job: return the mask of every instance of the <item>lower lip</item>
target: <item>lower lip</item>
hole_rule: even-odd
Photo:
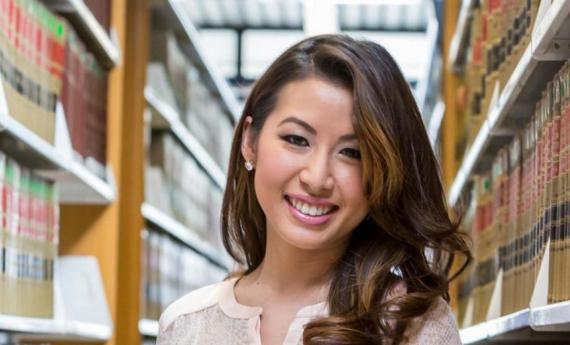
[[[301,222],[308,225],[320,225],[329,221],[336,210],[331,213],[319,216],[311,216],[304,214],[291,205],[286,199],[285,201],[289,210],[293,217],[294,217]]]

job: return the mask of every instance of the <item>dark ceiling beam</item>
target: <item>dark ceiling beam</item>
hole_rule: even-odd
[[[242,74],[243,56],[243,31],[241,30],[237,30],[236,32],[237,36],[236,43],[236,73],[235,77],[236,83],[233,84],[240,84],[244,79]]]
[[[295,31],[301,31],[303,30],[302,26],[291,27],[287,26],[278,26],[280,25],[272,26],[265,25],[263,26],[245,26],[241,27],[226,25],[219,26],[215,25],[200,25],[198,29],[209,29],[232,30],[238,31],[239,30],[245,31],[248,30],[272,30]],[[341,26],[341,31],[373,31],[392,32],[415,33],[422,33],[426,31],[426,28],[419,28],[397,27],[392,28],[380,27],[366,27],[362,25],[358,26]]]

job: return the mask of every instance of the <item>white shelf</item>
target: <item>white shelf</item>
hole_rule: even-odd
[[[532,337],[535,341],[540,341],[565,340],[570,341],[570,320],[570,301],[534,308],[529,308],[472,326],[460,330],[460,336],[463,344],[483,344],[497,341],[512,340],[527,340]]]
[[[567,332],[570,331],[570,301],[563,302],[532,309],[530,315],[530,324],[531,328],[537,331],[543,331],[554,332],[563,331]]]
[[[448,59],[450,68],[459,73],[463,68],[465,64],[467,50],[469,27],[471,20],[473,6],[475,2],[474,0],[463,0],[461,6],[459,16],[455,33],[451,41]]]
[[[118,46],[113,41],[85,4],[83,0],[42,0],[50,9],[63,14],[70,19],[78,33],[86,43],[89,50],[93,52],[102,66],[110,69],[120,63],[121,55]]]
[[[462,344],[473,344],[488,338],[488,331],[485,323],[474,325],[460,330],[460,336]]]
[[[463,344],[469,344],[482,343],[486,341],[491,341],[499,339],[524,337],[524,335],[519,335],[528,331],[530,310],[528,308],[523,310],[510,314],[472,326],[460,330],[460,336]]]
[[[532,34],[533,58],[537,60],[546,61],[558,61],[570,58],[570,26],[568,22],[570,14],[570,1],[541,1],[541,6],[550,6],[543,11],[544,15],[540,15],[543,10],[539,10],[539,17]]]
[[[33,169],[39,175],[57,182],[59,190],[59,199],[61,203],[86,204],[109,204],[114,200],[116,195],[113,176],[110,169],[106,169],[106,180],[102,179],[89,170],[82,164],[61,153],[53,146],[5,113],[0,113],[0,145],[7,154]]]
[[[39,339],[53,339],[69,341],[87,341],[100,342],[110,340],[112,332],[111,327],[83,322],[61,321],[51,319],[33,318],[5,315],[0,315],[0,331],[25,334],[26,339],[36,338]]]
[[[241,108],[237,101],[236,97],[229,85],[218,70],[206,57],[204,53],[205,48],[201,45],[200,35],[192,23],[185,9],[186,5],[186,0],[168,0],[163,9],[161,21],[163,21],[165,25],[174,29],[178,32],[183,34],[188,39],[187,52],[200,71],[202,71],[201,75],[210,91],[219,96],[223,107],[233,123],[236,123],[240,119]]]
[[[554,74],[562,65],[562,61],[570,57],[570,52],[566,56],[559,51],[555,55],[543,47],[550,47],[553,39],[560,34],[570,30],[570,1],[556,1],[554,5],[545,10],[545,14],[533,33],[531,42],[524,52],[507,83],[500,93],[496,103],[492,105],[487,116],[473,142],[467,151],[451,186],[448,197],[449,204],[455,206],[466,188],[473,173],[482,171],[488,168],[495,153],[502,147],[510,142],[513,135],[520,131],[528,122],[532,115],[535,103],[539,100],[541,91]],[[554,62],[542,61],[545,56],[558,57]]]
[[[432,148],[435,148],[435,145],[439,136],[445,113],[445,104],[443,101],[439,100],[434,107],[429,121],[427,130],[430,141]]]
[[[150,86],[146,86],[144,92],[146,100],[149,104],[161,118],[160,121],[166,125],[203,168],[221,190],[225,188],[226,177],[222,170],[207,151],[203,147],[180,120],[177,111],[171,106],[161,100]]]
[[[486,324],[488,332],[488,336],[491,338],[500,336],[510,332],[524,328],[529,326],[529,319],[530,309],[526,307],[526,309],[495,319],[487,321]]]
[[[140,321],[139,319],[139,331],[143,336],[150,337],[156,337],[158,336],[159,326],[158,321],[154,320],[145,319],[141,319]]]
[[[212,247],[212,245],[202,239],[193,231],[164,212],[154,206],[144,202],[141,207],[141,212],[144,218],[148,221],[179,240],[199,253],[217,266],[225,270],[229,270],[231,266],[231,262],[223,256],[219,251]]]

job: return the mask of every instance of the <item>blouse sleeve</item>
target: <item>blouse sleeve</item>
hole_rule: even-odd
[[[159,321],[159,328],[156,345],[168,345],[173,343],[167,331],[167,327],[166,325],[163,317],[161,317]]]
[[[438,298],[432,307],[422,316],[412,321],[405,333],[406,339],[403,343],[405,345],[461,345],[461,342],[456,321],[454,316],[448,304],[442,298]]]

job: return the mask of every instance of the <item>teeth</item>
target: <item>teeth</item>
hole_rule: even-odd
[[[316,206],[310,205],[298,200],[294,199],[289,199],[292,205],[298,210],[302,213],[307,215],[314,216],[320,216],[329,212],[333,208],[329,206]]]
[[[309,214],[312,216],[315,216],[317,213],[317,208],[315,206],[311,206],[309,210]]]

